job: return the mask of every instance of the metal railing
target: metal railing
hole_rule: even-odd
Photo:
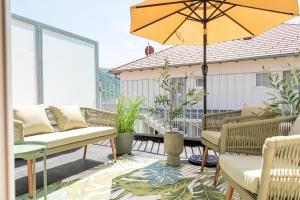
[[[219,112],[238,109],[242,108],[244,104],[253,105],[262,105],[263,102],[268,99],[268,94],[266,94],[272,90],[266,85],[265,77],[263,72],[254,72],[250,73],[222,74],[213,75],[209,75],[207,80],[208,86],[208,112],[210,113]],[[160,79],[140,79],[138,80],[122,80],[120,83],[120,93],[132,98],[137,97],[144,97],[143,108],[148,108],[154,105],[155,97],[163,92],[159,87]],[[183,114],[174,120],[174,127],[184,132],[185,137],[196,139],[200,137],[201,123],[201,116],[203,112],[203,102],[201,102],[191,107],[186,107]],[[161,118],[151,116],[149,113],[143,113],[136,123],[136,132],[141,134],[160,135],[164,133],[163,123]],[[193,88],[200,89],[202,88],[202,81],[200,77],[196,77],[186,81],[181,91],[176,96],[176,101],[180,101],[185,95],[188,90]],[[182,77],[178,77],[176,81],[177,82],[181,81]],[[112,100],[116,104],[116,99]],[[113,108],[113,103],[109,106]],[[283,70],[281,74],[283,77]]]

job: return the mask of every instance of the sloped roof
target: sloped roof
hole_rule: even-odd
[[[249,40],[244,40],[244,39],[229,41],[208,45],[207,50],[207,59],[208,63],[213,63],[234,61],[275,57],[286,56],[295,54],[300,48],[300,24],[283,24],[271,29],[260,35]],[[203,49],[202,45],[177,45],[179,46],[174,46],[151,55],[134,61],[113,69],[109,71],[114,74],[118,74],[125,71],[131,71],[138,70],[159,68],[163,66],[166,58],[170,61],[170,66],[183,66],[201,64],[203,57]]]

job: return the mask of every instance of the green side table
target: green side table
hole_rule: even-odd
[[[28,159],[32,159],[33,161],[32,173],[33,175],[33,199],[36,200],[36,175],[35,168],[36,158],[37,156],[42,154],[43,156],[43,162],[44,168],[43,172],[44,186],[44,199],[46,200],[47,198],[47,172],[46,163],[47,147],[47,143],[41,142],[25,141],[21,141],[23,142],[15,142],[14,147],[14,152],[15,158]]]

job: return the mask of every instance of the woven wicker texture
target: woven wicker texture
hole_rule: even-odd
[[[263,153],[262,185],[262,186],[259,190],[258,199],[265,199],[272,200],[270,199],[287,200],[300,200],[300,135],[296,136],[280,137],[276,137],[266,140],[266,142]]]
[[[241,154],[260,155],[262,154],[262,150],[265,139],[270,137],[277,136],[284,136],[288,135],[288,133],[292,125],[296,118],[296,116],[289,117],[281,117],[269,119],[247,122],[240,123],[228,124],[223,125],[221,137],[220,142],[220,153],[228,152]]]
[[[238,111],[231,111],[218,113],[214,113],[202,115],[202,130],[208,130],[217,131],[221,131],[221,129],[223,122],[224,119],[230,117],[240,116],[241,114],[241,110],[236,110]]]
[[[23,125],[22,121],[17,120],[13,120],[14,126],[14,141],[17,142],[24,141],[23,129]]]

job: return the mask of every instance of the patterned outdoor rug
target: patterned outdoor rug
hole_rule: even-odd
[[[221,175],[219,187],[212,187],[214,175],[214,168],[210,169],[206,169],[203,173],[199,172],[199,166],[187,165],[183,165],[175,168],[166,166],[165,162],[147,158],[134,156],[124,156],[119,158],[116,163],[109,163],[101,165],[77,175],[48,186],[48,200],[108,200],[131,199],[155,200],[159,199],[168,200],[199,200],[217,200],[224,199],[224,194],[226,190],[226,185]],[[17,198],[19,200],[28,200],[27,194]],[[43,196],[43,190],[38,190],[38,197]]]

